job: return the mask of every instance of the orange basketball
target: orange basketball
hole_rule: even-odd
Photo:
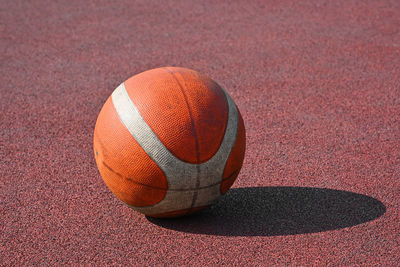
[[[238,108],[228,94],[213,80],[195,71],[183,68],[167,67],[146,71],[132,77],[117,87],[101,109],[94,129],[94,152],[97,165],[104,182],[117,197],[130,207],[146,215],[154,217],[173,217],[189,214],[209,206],[221,195],[227,192],[237,177],[243,162],[245,150],[245,127]]]

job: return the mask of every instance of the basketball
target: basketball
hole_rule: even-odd
[[[106,101],[97,118],[94,133],[94,153],[97,166],[105,183],[115,196],[131,208],[150,217],[176,217],[190,214],[208,207],[219,197],[227,192],[236,179],[242,166],[245,152],[245,129],[242,117],[234,102],[225,90],[210,78],[190,69],[174,67],[165,67],[145,71],[130,78],[118,86]]]

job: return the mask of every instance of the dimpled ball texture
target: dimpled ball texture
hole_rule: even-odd
[[[94,132],[94,152],[97,165],[104,182],[115,195],[128,206],[150,217],[176,217],[196,212],[209,206],[220,196],[226,193],[235,181],[241,169],[245,152],[245,129],[243,120],[237,107],[226,91],[210,78],[190,69],[173,67],[164,67],[143,72],[130,78],[116,88],[107,100],[99,113]]]

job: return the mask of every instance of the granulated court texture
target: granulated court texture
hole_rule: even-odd
[[[0,261],[2,265],[115,264],[128,265],[278,265],[397,265],[400,260],[400,67],[400,1],[318,1],[305,1],[0,1],[1,58],[0,93]],[[151,219],[133,211],[113,196],[101,179],[95,164],[92,145],[94,124],[101,107],[113,90],[123,81],[137,73],[160,66],[180,66],[193,69],[212,77],[231,95],[242,113],[247,133],[246,155],[242,169],[231,191],[211,208],[191,217],[171,220]]]

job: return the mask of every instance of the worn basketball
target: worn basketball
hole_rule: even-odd
[[[193,213],[211,205],[218,197],[226,193],[235,181],[242,166],[245,152],[245,129],[243,120],[237,107],[227,92],[214,81],[206,76],[189,69],[173,67],[165,67],[151,70],[135,75],[118,86],[107,100],[99,113],[94,132],[94,152],[97,165],[103,180],[116,197],[135,210],[152,217],[175,217]]]

